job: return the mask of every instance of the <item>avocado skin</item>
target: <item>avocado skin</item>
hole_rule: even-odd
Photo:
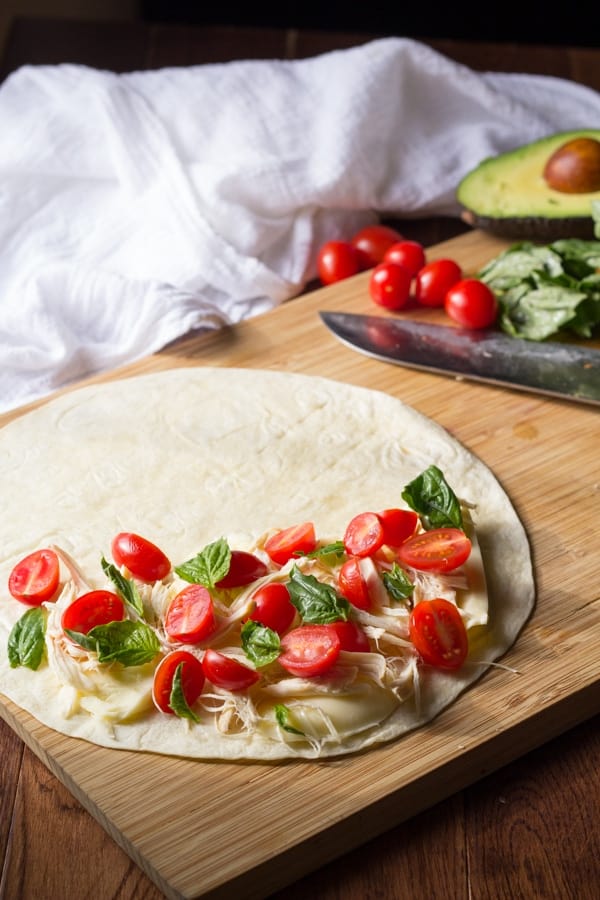
[[[521,217],[517,218],[505,217],[478,216],[470,210],[462,214],[461,219],[470,226],[502,238],[532,240],[550,243],[556,240],[564,238],[577,238],[585,240],[593,240],[595,236],[593,221],[591,217],[568,217],[564,218],[530,217]]]
[[[600,192],[580,194],[563,194],[548,187],[543,178],[544,167],[551,154],[566,142],[578,137],[592,137],[600,142],[600,130],[590,129],[557,133],[483,161],[463,177],[457,188],[456,197],[462,209],[461,218],[469,225],[503,238],[548,241],[563,238],[594,239],[594,224],[591,213],[592,200],[600,199]]]

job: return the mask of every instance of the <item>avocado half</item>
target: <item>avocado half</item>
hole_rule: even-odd
[[[593,200],[600,200],[600,190],[589,193],[564,193],[550,188],[544,179],[543,172],[547,161],[556,150],[568,141],[581,137],[590,137],[600,141],[600,130],[590,129],[557,133],[502,154],[484,160],[461,180],[457,188],[456,197],[462,208],[462,218],[468,224],[501,237],[548,241],[560,238],[575,238],[592,239],[594,235],[594,224],[591,211]]]

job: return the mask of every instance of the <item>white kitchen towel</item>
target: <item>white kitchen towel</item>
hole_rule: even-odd
[[[325,239],[349,235],[378,216],[459,215],[454,193],[459,179],[482,159],[556,131],[600,126],[600,94],[572,82],[539,76],[474,72],[412,39],[386,38],[304,60],[244,61],[119,74],[70,64],[20,68],[0,86],[0,410],[11,409],[85,376],[116,367],[156,351],[189,331],[235,323],[297,295],[315,274],[316,250]]]

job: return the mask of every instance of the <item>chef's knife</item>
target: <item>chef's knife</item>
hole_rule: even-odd
[[[345,344],[367,355],[383,361],[464,379],[480,381],[582,402],[600,405],[600,351],[573,343],[547,342],[533,342],[485,330],[473,330],[413,321],[406,319],[328,311],[321,311],[320,316],[329,329]]]

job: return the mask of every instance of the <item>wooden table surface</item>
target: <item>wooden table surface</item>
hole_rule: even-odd
[[[598,715],[491,775],[482,771],[473,785],[283,890],[271,900],[313,897],[323,900],[435,900],[439,898],[454,900],[584,900],[597,898],[600,882],[600,719]],[[0,881],[0,897],[13,900],[94,898],[98,900],[157,900],[163,895],[95,820],[0,719],[0,848],[3,860]],[[18,19],[14,24],[0,68],[2,78],[23,63],[78,62],[119,71],[257,57],[297,58],[360,43],[375,35],[222,27],[192,27],[138,24],[104,24]],[[528,72],[570,78],[600,91],[600,51],[593,48],[548,47],[435,40],[428,42],[447,55],[476,69]],[[402,223],[402,232],[430,245],[467,230],[458,220],[423,220]],[[597,598],[598,585],[590,585],[590,602]]]

